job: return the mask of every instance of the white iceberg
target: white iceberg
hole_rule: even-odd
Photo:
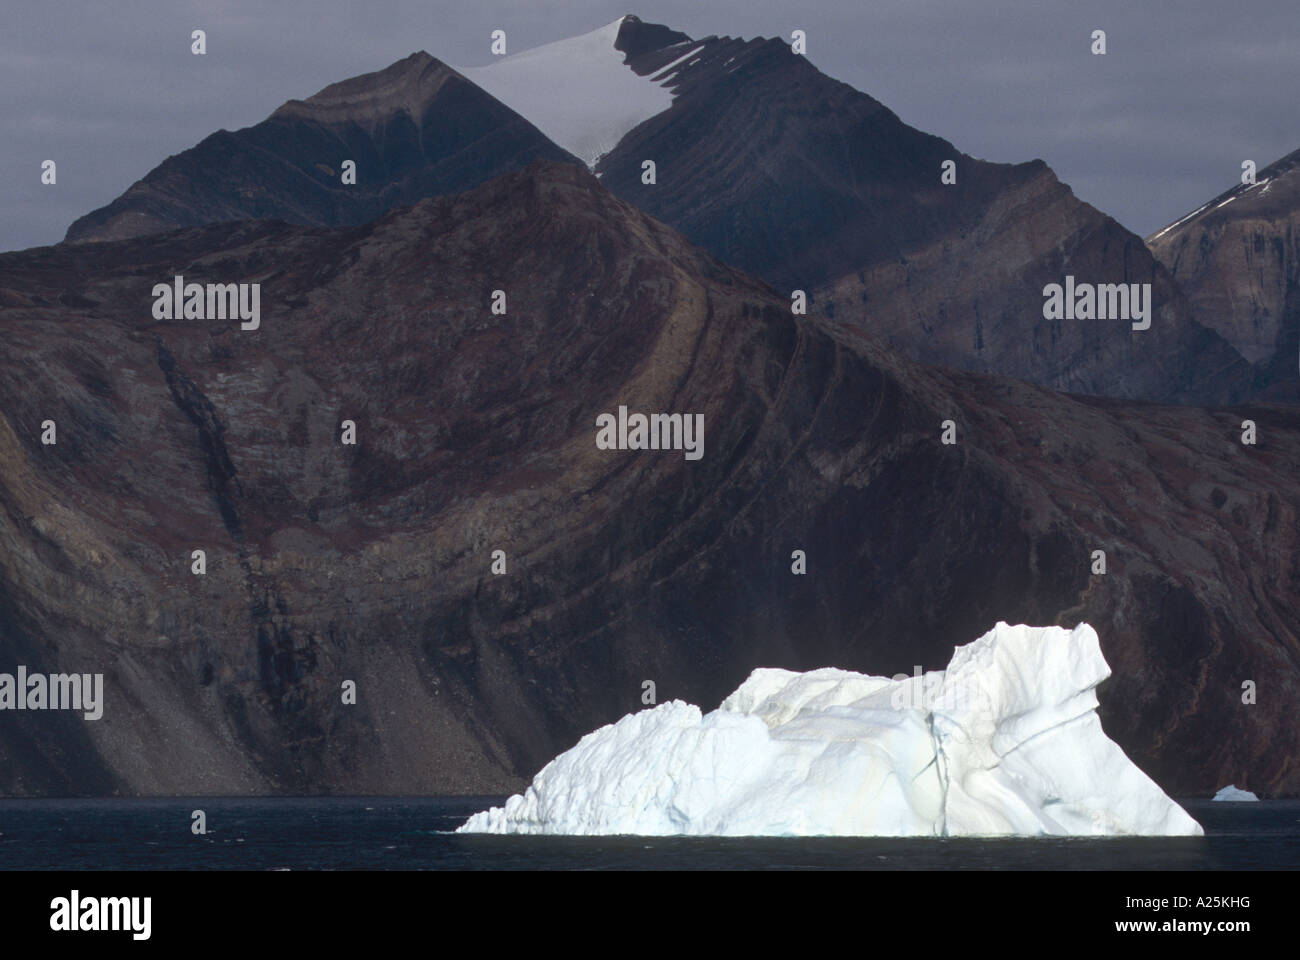
[[[1229,785],[1220,789],[1212,798],[1213,801],[1259,801],[1257,795],[1250,791],[1237,788],[1235,785]]]
[[[947,670],[890,679],[829,668],[802,673],[759,668],[716,710],[704,716],[698,707],[677,700],[641,711],[592,732],[545,767],[523,794],[470,818],[458,832],[584,835],[996,836],[1023,835],[1200,835],[1204,831],[1103,733],[1097,714],[1096,686],[1110,674],[1091,626],[1038,628],[1000,623],[984,637],[956,649]]]

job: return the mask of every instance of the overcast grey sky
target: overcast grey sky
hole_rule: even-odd
[[[117,0],[101,3],[48,1],[7,4],[0,18],[0,250],[58,242],[73,219],[108,202],[162,160],[218,130],[257,124],[286,99],[307,97],[329,83],[382,67],[420,48],[457,67],[488,63],[490,31],[506,29],[511,53],[596,28],[628,12],[692,35],[788,36],[796,28],[807,32],[810,58],[822,71],[878,98],[914,127],[945,137],[970,155],[996,161],[1046,160],[1075,193],[1141,235],[1159,228],[1236,183],[1245,158],[1262,166],[1300,147],[1300,7],[1295,0],[1055,0],[697,0],[314,0]],[[1108,55],[1091,56],[1089,35],[1097,28],[1107,31]],[[58,162],[58,185],[41,186],[40,163],[47,158]],[[190,32],[207,30],[208,55],[190,55]]]

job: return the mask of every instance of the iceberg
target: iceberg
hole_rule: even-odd
[[[946,670],[888,679],[828,667],[804,673],[760,668],[708,715],[686,702],[672,701],[628,715],[587,735],[541,770],[525,792],[471,817],[457,832],[579,835],[880,836],[1201,835],[1202,827],[1145,775],[1103,731],[1097,714],[1096,686],[1110,675],[1095,630],[1084,623],[1072,630],[999,624],[980,639],[956,649]]]
[[[1237,788],[1235,785],[1229,785],[1220,789],[1212,798],[1213,801],[1259,801],[1257,795],[1250,791]]]

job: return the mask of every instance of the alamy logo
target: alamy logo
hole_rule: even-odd
[[[0,673],[0,710],[82,710],[87,720],[100,720],[103,710],[103,674],[28,674],[26,666],[20,664],[16,669],[16,674]]]
[[[153,317],[159,320],[186,319],[240,319],[242,330],[257,330],[260,325],[260,283],[220,284],[185,283],[182,275],[176,275],[172,284],[160,283],[153,287],[152,294],[154,298]]]
[[[51,900],[50,930],[61,932],[96,931],[131,931],[135,940],[148,940],[151,935],[151,897],[81,897],[78,890],[73,889],[69,897],[57,897]]]
[[[1052,282],[1043,288],[1044,303],[1043,317],[1050,320],[1059,319],[1073,320],[1078,319],[1115,319],[1132,320],[1132,330],[1145,330],[1150,327],[1152,301],[1151,284],[1106,284],[1076,283],[1073,275],[1067,275],[1064,286]]]
[[[617,415],[602,412],[596,419],[597,433],[595,442],[599,450],[685,450],[685,460],[700,460],[703,454],[704,414],[628,414],[627,406],[619,406]]]
[[[918,710],[928,714],[960,714],[969,712],[985,698],[977,685],[960,678],[954,678],[944,673],[923,673],[922,665],[915,665],[912,677],[902,673],[893,676],[894,685],[890,693],[891,707],[896,710]]]

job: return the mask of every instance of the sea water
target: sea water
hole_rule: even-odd
[[[1300,799],[1231,803],[1178,800],[1205,828],[1205,837],[1006,838],[874,838],[548,837],[459,835],[452,832],[472,814],[504,801],[500,796],[423,798],[185,798],[0,800],[0,870],[313,870],[616,869],[691,870],[832,869],[945,870],[962,869],[1155,870],[1295,869],[1300,866]],[[206,835],[191,832],[193,811],[205,811]]]

